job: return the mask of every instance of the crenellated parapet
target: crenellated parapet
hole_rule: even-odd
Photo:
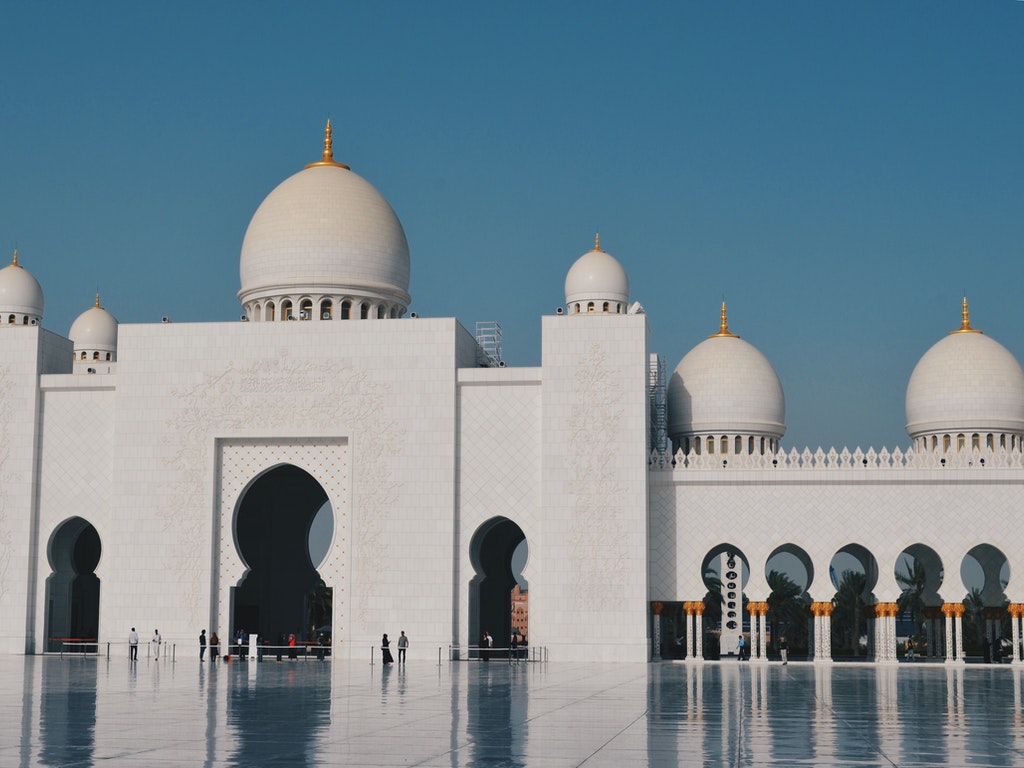
[[[818,449],[812,452],[809,448],[760,454],[733,454],[685,452],[680,451],[675,454],[652,452],[649,457],[649,465],[652,470],[713,470],[758,469],[783,471],[798,469],[841,470],[862,471],[866,469],[897,470],[935,470],[968,469],[980,471],[987,469],[1024,469],[1024,454],[1017,449],[985,448],[938,453],[930,451],[918,452],[911,449],[854,450]]]

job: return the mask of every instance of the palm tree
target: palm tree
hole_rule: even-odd
[[[920,637],[921,633],[920,621],[926,607],[922,596],[925,590],[926,580],[926,572],[920,560],[908,558],[904,558],[903,565],[905,570],[903,572],[897,571],[895,577],[898,583],[904,588],[897,601],[898,609],[901,614],[909,613],[914,629],[914,637]]]
[[[840,635],[839,628],[845,629],[846,643],[851,647],[853,656],[859,656],[860,638],[862,631],[866,632],[866,624],[863,595],[866,589],[867,578],[865,573],[846,569],[841,575],[838,589],[834,598],[832,620],[836,636]]]
[[[710,624],[720,624],[722,616],[722,607],[723,603],[722,592],[722,582],[719,576],[715,570],[709,568],[705,570],[704,577],[705,584],[709,587],[704,599],[705,609],[705,620]]]
[[[803,589],[783,573],[771,569],[767,577],[767,581],[772,591],[767,601],[769,606],[767,618],[769,623],[773,646],[777,651],[780,634],[780,624],[786,627],[790,635],[788,644],[792,647],[797,644],[797,639],[806,629],[806,613],[804,603],[802,599]]]

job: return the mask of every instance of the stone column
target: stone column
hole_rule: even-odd
[[[1021,620],[1024,613],[1024,603],[1010,603],[1008,607],[1008,612],[1011,618],[1011,623],[1012,651],[1011,664],[1018,665],[1022,663],[1020,650],[1021,632]]]
[[[761,602],[749,601],[746,606],[746,610],[751,620],[751,625],[750,661],[764,661],[767,657],[765,644],[766,624],[766,615],[768,608],[768,602]]]
[[[695,601],[693,605],[694,617],[694,650],[693,659],[696,661],[703,661],[703,623],[702,616],[705,609],[705,605],[703,601]]]
[[[965,606],[961,603],[944,603],[941,610],[945,618],[945,627],[946,649],[945,663],[954,663],[963,664],[962,619]]]
[[[812,602],[810,608],[814,621],[814,651],[813,662],[818,663],[831,663],[831,617],[834,607],[831,602]]]
[[[898,605],[894,602],[879,602],[874,607],[876,630],[876,644],[875,661],[881,663],[895,663],[897,659],[895,624],[895,618],[898,611]]]

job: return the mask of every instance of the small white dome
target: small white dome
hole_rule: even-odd
[[[69,337],[72,341],[75,353],[96,351],[103,352],[116,352],[118,331],[118,322],[115,317],[100,305],[100,299],[97,293],[95,305],[78,316],[70,328]]]
[[[35,277],[18,263],[18,253],[15,249],[11,264],[0,270],[0,322],[7,324],[11,323],[11,316],[15,316],[14,324],[22,324],[39,323],[43,317],[44,303],[43,291]]]
[[[252,217],[241,248],[239,298],[243,303],[308,294],[372,298],[400,306],[403,313],[409,302],[410,260],[408,244],[400,220],[383,196],[367,181],[333,159],[328,122],[323,159],[286,179],[269,194]]]
[[[779,439],[785,432],[785,400],[780,380],[772,365],[760,351],[728,330],[723,303],[721,330],[695,347],[680,361],[670,380],[668,390],[668,433],[673,440],[697,434],[753,435]]]
[[[567,274],[564,285],[567,309],[572,313],[572,306],[578,303],[584,305],[594,301],[599,311],[604,302],[610,302],[619,307],[618,313],[625,313],[629,300],[629,281],[625,270],[615,258],[600,248],[599,238],[597,238],[594,249],[582,255],[572,266]],[[614,306],[611,311],[615,312]]]
[[[906,391],[906,429],[911,438],[938,433],[1024,433],[1024,371],[1014,356],[999,343],[970,326],[966,298],[963,305],[962,326],[933,345],[924,355],[913,370]]]

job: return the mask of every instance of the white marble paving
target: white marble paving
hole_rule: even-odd
[[[5,766],[395,766],[517,766],[542,768],[624,766],[844,766],[1024,766],[1021,668],[986,666],[815,664],[538,664],[410,662],[407,667],[383,667],[354,662],[210,663],[141,660],[135,667],[122,660],[46,657],[0,657],[0,765]]]

